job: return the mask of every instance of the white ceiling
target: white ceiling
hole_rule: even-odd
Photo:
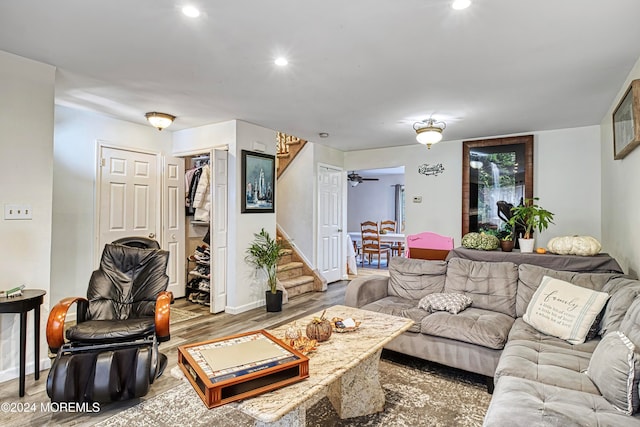
[[[432,116],[447,123],[444,140],[451,140],[599,124],[640,54],[640,0],[477,0],[464,12],[450,9],[450,0],[407,0],[385,1],[357,0],[217,0],[113,0],[97,2],[82,0],[1,0],[0,5],[0,50],[57,66],[56,99],[58,104],[90,110],[137,123],[145,123],[144,112],[161,110],[179,117],[169,130],[178,130],[233,119],[240,119],[344,150],[415,144],[412,122]],[[188,1],[201,9],[204,15],[196,20],[183,16],[179,9]],[[284,69],[272,64],[278,55],[286,55],[291,63]],[[329,132],[329,138],[319,139],[318,132]]]

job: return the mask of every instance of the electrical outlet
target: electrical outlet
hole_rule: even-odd
[[[31,205],[20,205],[13,204],[9,205],[4,205],[4,220],[32,220],[32,212]]]

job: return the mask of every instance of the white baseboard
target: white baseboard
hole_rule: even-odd
[[[0,372],[0,383],[8,381],[19,378],[19,366],[1,371]],[[51,368],[51,360],[47,357],[40,359],[40,365],[41,375],[40,379],[42,379],[42,371]],[[26,376],[33,375],[34,371],[34,365],[33,361],[27,362],[25,366]],[[32,359],[34,354],[31,354]],[[27,353],[27,358],[29,355]]]
[[[225,312],[231,314],[240,314],[240,313],[248,311],[252,309],[262,307],[266,305],[265,301],[263,300],[259,300],[251,303],[240,306],[234,307],[227,305],[225,308]]]

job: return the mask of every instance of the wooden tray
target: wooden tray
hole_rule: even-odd
[[[178,363],[187,378],[208,408],[219,406],[234,401],[249,398],[302,380],[309,377],[308,358],[264,330],[259,330],[221,338],[214,340],[181,346],[178,349]]]

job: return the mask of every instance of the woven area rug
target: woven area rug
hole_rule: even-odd
[[[327,398],[323,399],[307,411],[306,425],[311,427],[360,426],[408,427],[423,426],[480,426],[491,397],[486,391],[484,377],[430,363],[396,353],[384,351],[380,366],[380,376],[386,399],[385,410],[377,414],[343,420],[339,418]],[[143,402],[102,422],[98,426],[124,426],[137,425],[158,426],[181,425],[212,425],[218,427],[242,427],[255,425],[254,420],[234,409],[233,403],[209,410],[204,405],[189,383],[184,383],[160,395]]]
[[[202,316],[201,313],[194,312],[187,310],[172,307],[170,310],[170,324],[174,324],[198,317]]]

